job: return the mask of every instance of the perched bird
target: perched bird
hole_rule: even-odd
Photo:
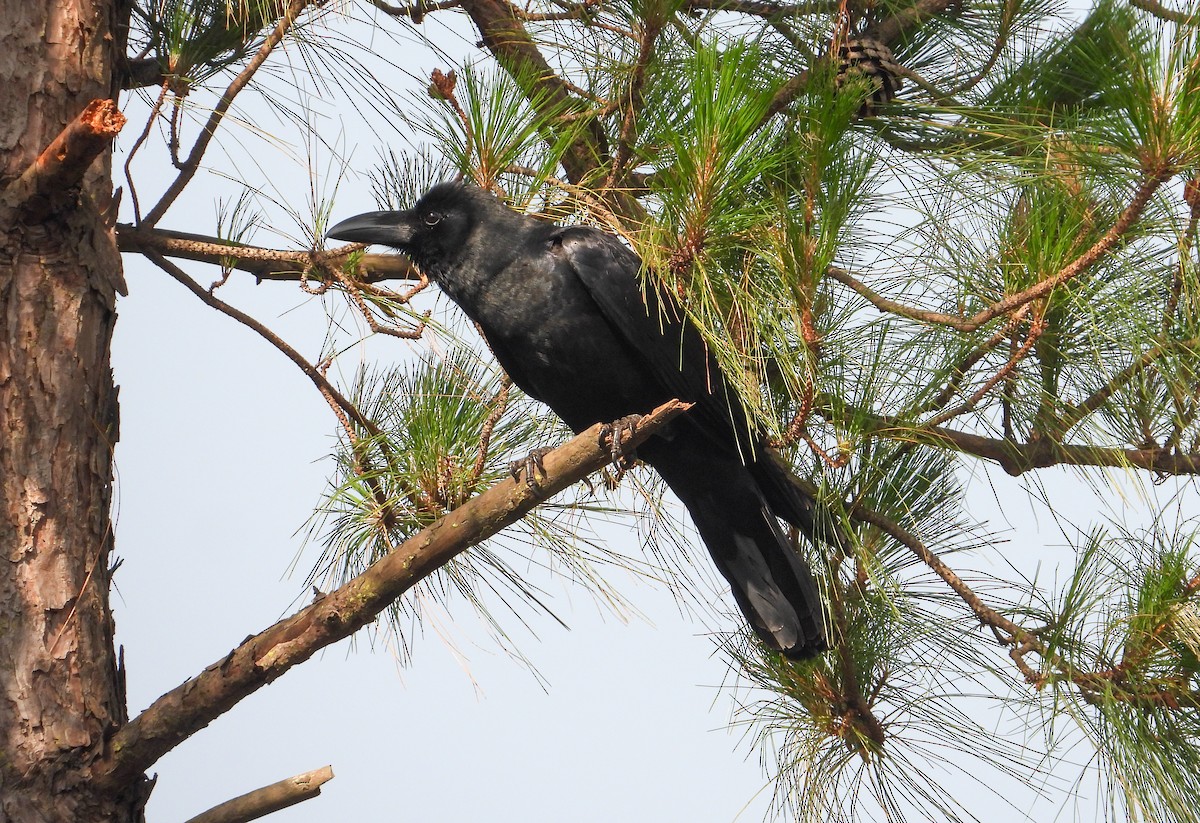
[[[794,658],[808,658],[827,648],[822,603],[807,563],[795,553],[777,517],[785,519],[811,539],[818,535],[817,505],[797,488],[786,469],[768,454],[763,440],[693,324],[665,291],[641,285],[642,260],[615,236],[591,227],[557,225],[511,210],[489,193],[468,183],[441,183],[427,192],[411,210],[372,212],[341,221],[328,232],[329,238],[390,246],[404,253],[478,325],[501,365],[526,394],[548,405],[575,431],[652,409],[673,398],[696,404],[639,447],[638,457],[656,469],[686,508],[751,627],[768,646]]]

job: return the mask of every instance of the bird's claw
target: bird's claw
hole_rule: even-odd
[[[509,471],[515,481],[520,482],[522,473],[524,473],[526,485],[531,489],[536,490],[537,486],[536,478],[539,473],[544,477],[546,473],[543,461],[544,456],[553,450],[549,448],[539,448],[533,450],[526,456],[520,460],[512,461],[509,465]]]
[[[635,459],[633,455],[622,456],[622,446],[624,441],[636,433],[638,425],[643,418],[641,414],[631,414],[610,423],[605,424],[601,427],[599,435],[599,446],[604,447],[607,438],[613,464],[622,472]]]

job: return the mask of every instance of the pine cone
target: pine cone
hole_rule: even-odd
[[[873,90],[871,96],[865,101],[859,112],[860,116],[869,116],[875,113],[875,107],[890,102],[903,85],[901,75],[903,71],[888,46],[877,40],[866,38],[853,38],[846,41],[838,48],[838,73],[837,77],[839,88],[848,78],[865,77],[870,80]]]

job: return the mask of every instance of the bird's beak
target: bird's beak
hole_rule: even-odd
[[[408,245],[414,238],[414,215],[408,211],[379,211],[359,215],[340,222],[331,228],[326,234],[326,238],[354,242],[385,245],[398,248]]]

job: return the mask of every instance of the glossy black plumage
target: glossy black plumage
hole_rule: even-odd
[[[478,324],[501,365],[524,392],[551,407],[574,431],[651,409],[674,397],[697,405],[639,448],[638,456],[656,469],[684,504],[746,618],[764,642],[790,656],[804,658],[826,648],[822,603],[808,567],[791,548],[777,517],[793,524],[811,538],[815,534],[814,507],[770,456],[697,332],[666,294],[641,288],[641,260],[616,237],[588,227],[562,227],[511,211],[489,194],[468,184],[448,183],[434,187],[409,211],[368,213],[339,223],[329,233],[330,238],[389,245],[405,253]]]

